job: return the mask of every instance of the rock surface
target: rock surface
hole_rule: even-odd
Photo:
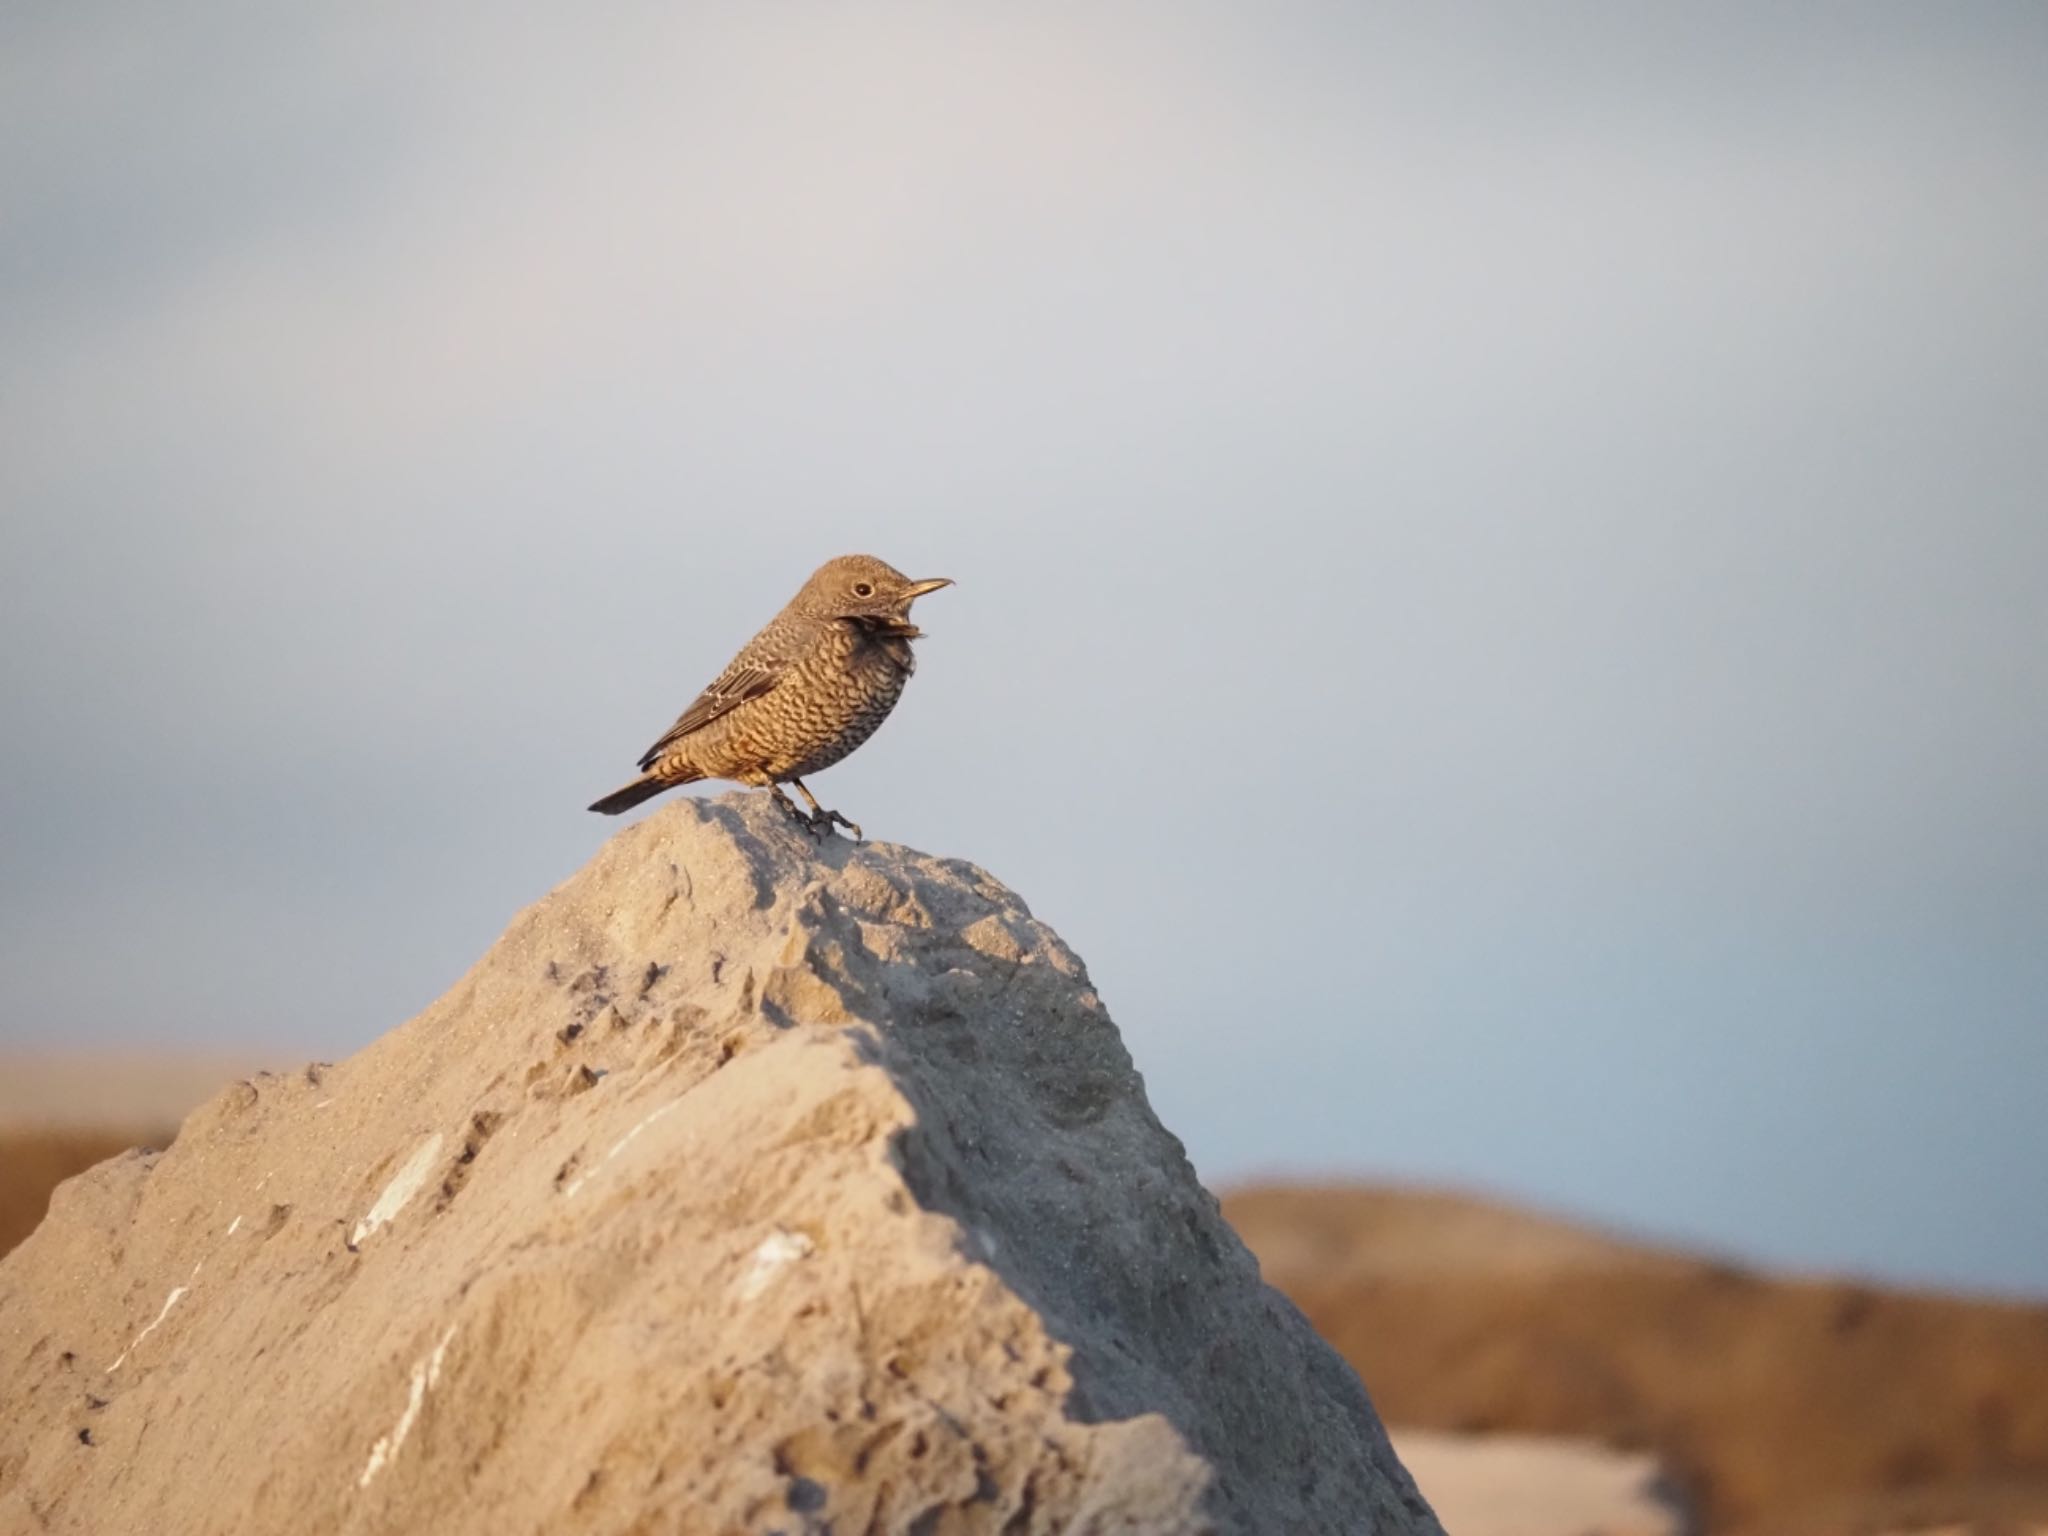
[[[1013,895],[977,868],[884,845],[811,844],[757,795],[675,803],[615,837],[583,871],[521,917],[471,974],[425,1013],[344,1063],[238,1083],[193,1114],[168,1152],[129,1154],[59,1188],[43,1227],[0,1265],[0,1529],[9,1532],[899,1532],[1438,1532],[1351,1372],[1271,1290],[1147,1105],[1140,1080],[1078,961]]]

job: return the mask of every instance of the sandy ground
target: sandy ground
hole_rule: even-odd
[[[1686,1527],[1684,1514],[1663,1496],[1661,1465],[1653,1455],[1613,1451],[1593,1441],[1514,1435],[1460,1436],[1421,1430],[1397,1430],[1392,1434],[1396,1450],[1451,1536],[1533,1536],[1538,1531],[1568,1536],[1680,1536]]]

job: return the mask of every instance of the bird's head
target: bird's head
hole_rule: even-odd
[[[791,605],[814,618],[850,621],[872,631],[901,638],[916,638],[922,633],[910,619],[910,607],[916,598],[952,584],[949,578],[911,580],[885,562],[867,555],[847,555],[827,562],[812,575]]]

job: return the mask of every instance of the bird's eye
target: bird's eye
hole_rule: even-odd
[[[864,581],[855,584],[852,589],[853,593],[856,597],[865,599],[874,596],[875,587],[870,583]]]

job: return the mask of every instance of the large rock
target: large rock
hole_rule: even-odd
[[[0,1266],[0,1529],[72,1532],[1005,1532],[1181,1531],[1437,1532],[1354,1376],[1259,1274],[1147,1103],[1130,1059],[1077,958],[979,868],[884,845],[812,844],[758,796],[678,802],[614,838],[586,869],[528,912],[446,998],[345,1063],[238,1083],[190,1117],[169,1152],[128,1155],[60,1188],[44,1226]]]

